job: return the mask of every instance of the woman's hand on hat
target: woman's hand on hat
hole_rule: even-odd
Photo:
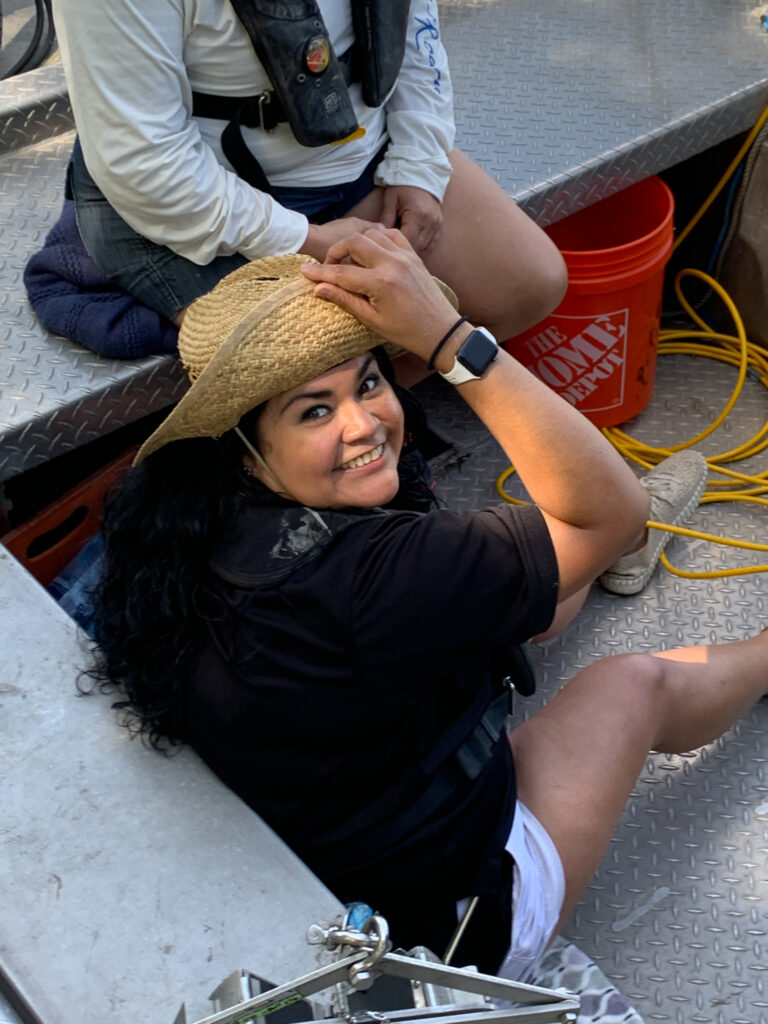
[[[325,263],[302,265],[304,275],[316,283],[315,294],[319,297],[334,302],[382,337],[428,360],[438,339],[456,320],[456,311],[402,233],[393,229],[372,229],[362,234],[350,236],[329,248]]]

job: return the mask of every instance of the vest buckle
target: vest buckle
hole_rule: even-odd
[[[270,91],[262,92],[258,97],[258,107],[260,123],[263,130],[268,133],[272,131],[280,121],[285,119],[284,113],[282,119],[280,115],[282,112],[282,105],[278,111],[278,104],[274,91]]]

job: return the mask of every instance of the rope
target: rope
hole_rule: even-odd
[[[628,434],[619,427],[602,428],[602,432],[618,451],[630,461],[649,471],[674,452],[694,447],[717,430],[727,419],[740,397],[747,376],[757,379],[768,390],[768,350],[748,340],[740,314],[729,295],[715,279],[701,270],[689,268],[678,272],[673,285],[682,308],[697,328],[688,329],[664,329],[659,334],[658,355],[683,355],[713,359],[736,367],[738,371],[735,385],[722,410],[711,425],[691,438],[669,447],[653,447]],[[739,471],[729,466],[763,451],[768,445],[768,419],[761,429],[745,443],[707,458],[708,469],[718,477],[708,480],[700,504],[737,501],[768,505],[768,470],[756,474]],[[694,309],[683,294],[682,285],[687,278],[696,278],[707,284],[719,297],[726,307],[735,327],[734,335],[713,331]],[[676,249],[699,221],[736,169],[768,118],[766,107],[721,179],[675,242]],[[743,541],[649,520],[646,526],[684,536],[748,550],[768,552],[768,545]],[[687,579],[709,579],[748,574],[768,572],[768,564],[702,572],[691,572],[674,567],[663,552],[660,561],[670,573]],[[510,465],[496,480],[496,489],[501,498],[513,504],[525,504],[506,493],[503,486],[516,469]]]

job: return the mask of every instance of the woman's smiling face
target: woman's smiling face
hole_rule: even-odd
[[[317,508],[376,507],[393,499],[399,488],[397,465],[403,442],[404,428],[403,410],[392,388],[383,376],[373,355],[368,352],[336,366],[307,383],[280,394],[267,402],[258,422],[258,448],[268,467],[269,473],[249,454],[244,458],[250,469],[267,487],[304,505]]]

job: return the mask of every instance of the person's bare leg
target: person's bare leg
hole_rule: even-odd
[[[649,750],[679,754],[710,742],[734,724],[768,689],[768,632],[748,640],[720,645],[682,649],[651,655],[619,655],[602,659],[579,673],[541,710],[509,735],[515,758],[519,799],[534,813],[550,835],[562,859],[566,882],[566,896],[557,931],[568,919],[600,863]]]
[[[562,299],[567,281],[565,267],[557,248],[544,233],[490,177],[462,152],[454,149],[450,155],[453,173],[443,200],[443,223],[435,242],[422,257],[433,274],[451,286],[458,296],[460,311],[474,323],[485,325],[499,341],[520,333],[550,313]],[[383,190],[376,189],[349,211],[349,215],[371,220],[379,220]]]

